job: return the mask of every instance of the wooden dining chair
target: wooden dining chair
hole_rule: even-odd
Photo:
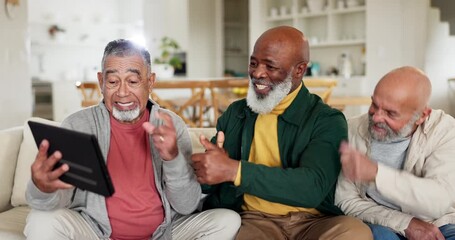
[[[210,86],[210,81],[183,80],[171,81],[165,80],[167,81],[158,81],[154,84],[153,89],[161,89],[165,90],[180,89],[191,89],[191,96],[188,98],[183,98],[165,99],[161,97],[154,91],[149,96],[161,106],[174,112],[182,118],[188,126],[193,127],[203,127],[205,120],[204,114],[204,110],[208,104],[208,102],[205,97],[205,92]]]
[[[316,94],[321,97],[322,100],[326,103],[328,102],[330,98],[334,88],[336,87],[338,81],[336,79],[328,78],[304,78],[303,80],[304,84],[308,89],[310,92]]]
[[[231,78],[233,79],[214,80],[210,81],[210,89],[212,101],[213,117],[213,122],[211,125],[215,126],[218,118],[220,114],[222,114],[229,105],[236,100],[245,97],[249,82],[249,78]]]
[[[82,97],[81,106],[83,107],[87,107],[98,104],[102,98],[101,90],[100,89],[97,82],[77,82],[76,85],[77,89],[79,89],[81,93]]]

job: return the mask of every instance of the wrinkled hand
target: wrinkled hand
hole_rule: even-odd
[[[445,239],[439,228],[432,224],[427,222],[425,222],[416,218],[413,218],[410,222],[406,230],[405,231],[405,237],[410,240],[443,240]]]
[[[50,144],[47,140],[43,140],[40,145],[35,160],[31,166],[31,172],[32,180],[36,187],[41,191],[47,193],[51,193],[56,191],[59,189],[68,189],[73,187],[73,186],[64,182],[59,179],[59,177],[69,170],[69,166],[65,164],[54,170],[53,171],[54,166],[62,157],[61,152],[57,151],[48,157],[47,152]]]
[[[193,154],[191,158],[193,162],[193,167],[199,183],[204,184],[209,184],[211,185],[220,183],[230,181],[234,182],[237,175],[237,171],[239,166],[239,162],[235,160],[229,158],[229,157],[223,148],[224,138],[224,133],[220,131],[217,136],[217,145],[213,144],[201,134],[200,141],[206,150],[206,153],[199,153]]]
[[[343,141],[340,146],[340,149],[342,169],[344,176],[348,179],[355,182],[369,182],[374,181],[377,174],[378,168],[377,163],[370,160],[366,155],[351,147],[348,143]]]
[[[154,145],[158,151],[161,158],[166,161],[173,160],[178,154],[178,150],[176,132],[175,128],[173,124],[171,116],[166,113],[162,113],[158,111],[155,116],[158,118],[163,120],[164,124],[160,126],[155,126],[148,122],[143,123],[143,127],[148,134],[152,135],[152,140]]]

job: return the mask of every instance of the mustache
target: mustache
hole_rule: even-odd
[[[271,83],[267,81],[263,78],[250,78],[252,84],[253,84],[268,85],[266,86],[272,85],[273,87],[273,84],[269,84]]]
[[[387,124],[383,123],[374,123],[373,121],[373,125],[380,128],[385,129],[389,129],[389,126]]]

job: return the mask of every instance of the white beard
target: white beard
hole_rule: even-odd
[[[259,95],[255,92],[254,87],[254,82],[259,83],[263,82],[263,79],[256,79],[252,78],[249,83],[249,87],[246,100],[247,100],[247,105],[255,112],[259,114],[267,114],[271,112],[289,93],[292,87],[292,79],[291,75],[292,71],[291,70],[285,80],[277,84],[273,85],[271,91],[266,96]]]
[[[118,108],[113,107],[113,117],[119,121],[124,122],[131,122],[139,117],[140,111],[139,106],[137,106],[137,107],[131,110],[126,110],[124,111],[116,109]]]
[[[386,130],[386,133],[383,135],[377,134],[373,129],[374,121],[373,123],[372,117],[373,116],[369,115],[369,130],[372,138],[377,141],[379,142],[388,143],[395,142],[401,139],[403,139],[409,136],[412,132],[414,125],[419,118],[421,114],[417,113],[413,115],[413,116],[398,132],[394,132],[388,125],[384,123],[380,123],[376,124],[378,126]]]

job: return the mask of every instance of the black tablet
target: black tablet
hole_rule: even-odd
[[[58,150],[62,153],[62,159],[58,162],[54,168],[57,168],[64,163],[69,164],[69,171],[62,175],[60,179],[65,182],[73,185],[78,188],[86,190],[105,196],[111,196],[114,192],[114,188],[111,180],[103,157],[98,144],[97,138],[93,135],[79,132],[72,130],[31,121],[28,122],[38,148],[43,139],[47,139],[50,144],[48,151],[48,156]]]

